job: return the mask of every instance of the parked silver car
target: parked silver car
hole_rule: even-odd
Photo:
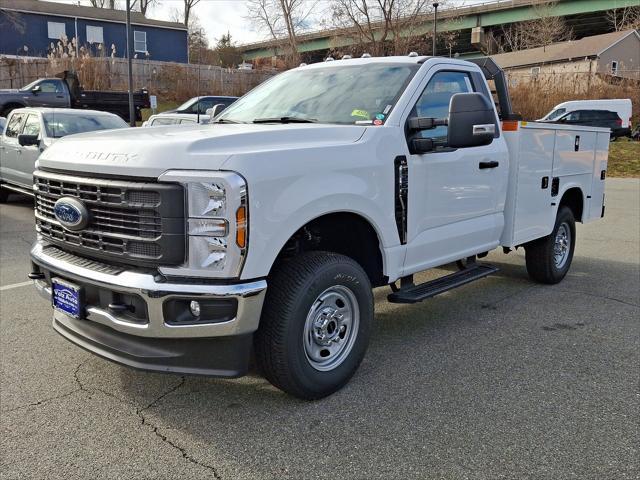
[[[7,119],[7,123],[0,138],[0,202],[6,201],[11,190],[32,195],[32,178],[36,160],[45,149],[58,139],[73,134],[98,130],[128,128],[128,124],[117,115],[101,111],[66,109],[38,108],[20,108],[12,111]]]

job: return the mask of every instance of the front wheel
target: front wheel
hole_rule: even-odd
[[[373,321],[373,295],[368,277],[358,263],[348,257],[328,252],[309,252],[282,263],[271,276],[260,326],[255,336],[256,360],[265,377],[275,386],[294,396],[305,399],[317,399],[330,395],[345,385],[358,368],[367,348]]]
[[[550,235],[531,242],[525,245],[527,271],[532,279],[540,283],[553,284],[559,283],[566,275],[571,265],[575,247],[575,221],[572,210],[565,206],[561,206],[558,212],[553,231]]]

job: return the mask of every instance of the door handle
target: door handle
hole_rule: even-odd
[[[490,169],[495,168],[499,166],[499,162],[497,161],[481,161],[479,164],[479,168],[482,169]]]

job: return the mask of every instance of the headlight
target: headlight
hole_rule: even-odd
[[[239,174],[231,172],[187,171],[167,171],[158,178],[160,182],[182,183],[186,189],[187,209],[187,242],[188,251],[187,262],[180,267],[160,267],[160,272],[167,275],[192,276],[220,278],[239,278],[246,257],[248,238],[248,207],[246,182]]]

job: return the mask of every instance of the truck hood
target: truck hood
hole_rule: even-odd
[[[219,170],[232,155],[245,154],[257,154],[268,151],[280,151],[355,143],[363,134],[367,127],[346,125],[299,124],[215,124],[209,125],[148,127],[85,133],[66,137],[45,150],[39,158],[37,167],[74,172],[80,172],[155,178],[167,170],[183,169]]]

